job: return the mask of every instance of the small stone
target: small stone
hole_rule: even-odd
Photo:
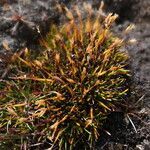
[[[140,145],[136,145],[136,150],[144,150],[144,146]]]

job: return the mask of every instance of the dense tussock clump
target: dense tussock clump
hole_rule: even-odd
[[[110,32],[110,27],[116,18],[116,15],[109,14],[105,19],[101,19],[98,15],[95,19],[89,11],[87,18],[83,20],[79,11],[76,7],[76,15],[79,16],[75,19],[73,15],[68,9],[64,7],[68,20],[65,24],[59,27],[53,25],[51,28],[49,33],[46,38],[41,40],[41,43],[44,47],[42,51],[38,54],[27,49],[15,54],[12,58],[11,73],[7,82],[3,81],[1,88],[4,94],[1,94],[0,109],[1,116],[0,121],[0,129],[3,134],[2,139],[7,139],[12,133],[15,139],[20,139],[22,145],[26,145],[31,148],[30,142],[39,145],[47,139],[49,140],[48,148],[71,149],[76,147],[78,145],[82,143],[84,148],[92,148],[100,135],[99,130],[100,132],[104,120],[110,112],[115,111],[117,108],[116,102],[122,103],[128,90],[125,86],[126,81],[129,71],[125,69],[126,63],[128,57],[120,48],[124,41],[116,37]],[[28,139],[32,136],[32,141]]]

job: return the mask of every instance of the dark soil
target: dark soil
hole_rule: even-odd
[[[150,148],[150,79],[150,0],[105,0],[105,12],[113,12],[119,14],[119,18],[117,22],[117,26],[114,27],[114,32],[119,36],[123,36],[122,32],[128,24],[134,23],[136,28],[129,34],[124,38],[129,39],[136,39],[136,42],[125,47],[128,52],[130,56],[130,67],[133,73],[131,84],[131,91],[128,102],[130,109],[124,112],[115,112],[110,114],[104,126],[104,130],[107,132],[102,132],[102,137],[97,143],[95,149],[114,150],[149,150]],[[56,9],[56,1],[54,0],[9,0],[1,0],[0,3],[0,76],[5,77],[4,72],[7,72],[7,70],[11,55],[13,55],[13,52],[20,50],[21,48],[28,47],[34,50],[39,49],[38,40],[40,36],[38,32],[38,27],[43,35],[48,31],[49,27],[52,23],[60,23],[62,20],[61,16]],[[74,3],[81,7],[83,2],[88,2],[92,4],[95,9],[99,6],[101,0],[86,0],[82,1],[74,0],[60,0],[57,2],[66,4],[70,9]],[[136,131],[133,126],[129,120],[128,115],[135,126]],[[18,19],[22,16],[24,16],[24,21]],[[8,4],[11,6],[9,8]]]

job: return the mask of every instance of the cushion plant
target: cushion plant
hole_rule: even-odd
[[[42,48],[41,52],[30,51],[26,48],[20,52],[16,53],[12,56],[10,67],[10,72],[8,76],[8,80],[1,81],[1,91],[6,94],[1,94],[0,109],[0,128],[3,141],[12,140],[14,145],[25,144],[25,142],[30,149],[33,143],[44,143],[47,139],[51,144],[47,145],[51,149],[75,149],[77,145],[83,144],[84,149],[91,149],[100,136],[100,131],[102,128],[103,123],[109,113],[117,109],[117,103],[122,103],[128,90],[126,87],[127,78],[129,72],[126,68],[128,57],[126,53],[120,50],[120,49],[123,44],[123,40],[115,36],[110,32],[110,28],[117,16],[117,15],[110,14],[104,18],[99,17],[101,16],[93,17],[90,12],[87,17],[83,19],[81,14],[77,8],[76,11],[76,17],[65,7],[65,9],[68,19],[63,25],[58,26],[52,25],[45,39],[41,39]],[[18,139],[21,141],[27,141],[19,144]]]

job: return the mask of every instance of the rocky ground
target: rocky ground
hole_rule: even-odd
[[[105,138],[101,139],[97,144],[97,149],[120,150],[128,149],[131,150],[150,150],[150,93],[150,29],[150,0],[105,0],[105,12],[111,12],[118,13],[120,17],[117,22],[117,26],[113,30],[120,36],[122,36],[122,31],[127,25],[132,23],[135,25],[135,29],[131,33],[125,37],[126,39],[130,38],[134,44],[130,44],[124,48],[126,48],[130,56],[131,60],[130,66],[133,71],[133,75],[132,86],[134,87],[132,93],[130,100],[134,99],[137,103],[138,109],[130,114],[137,114],[131,117],[131,118],[135,126],[135,129],[127,117],[123,117],[122,113],[111,114],[110,117],[111,119],[108,119],[107,124],[112,124],[112,128],[105,128],[110,131],[112,135],[111,137],[104,135]],[[54,23],[60,23],[61,19],[61,14],[56,11],[56,6],[57,2],[66,4],[67,6],[71,8],[73,4],[77,4],[80,8],[83,2],[88,2],[92,4],[95,9],[99,6],[101,0],[86,0],[82,1],[74,0],[59,0],[57,1],[53,0],[1,0],[0,3],[0,71],[0,76],[4,78],[6,70],[10,60],[9,58],[14,53],[12,52],[17,51],[26,46],[36,51],[39,48],[37,42],[40,36],[38,32],[38,27],[43,35],[48,31],[50,24]],[[114,125],[112,121],[112,117],[115,121]]]

